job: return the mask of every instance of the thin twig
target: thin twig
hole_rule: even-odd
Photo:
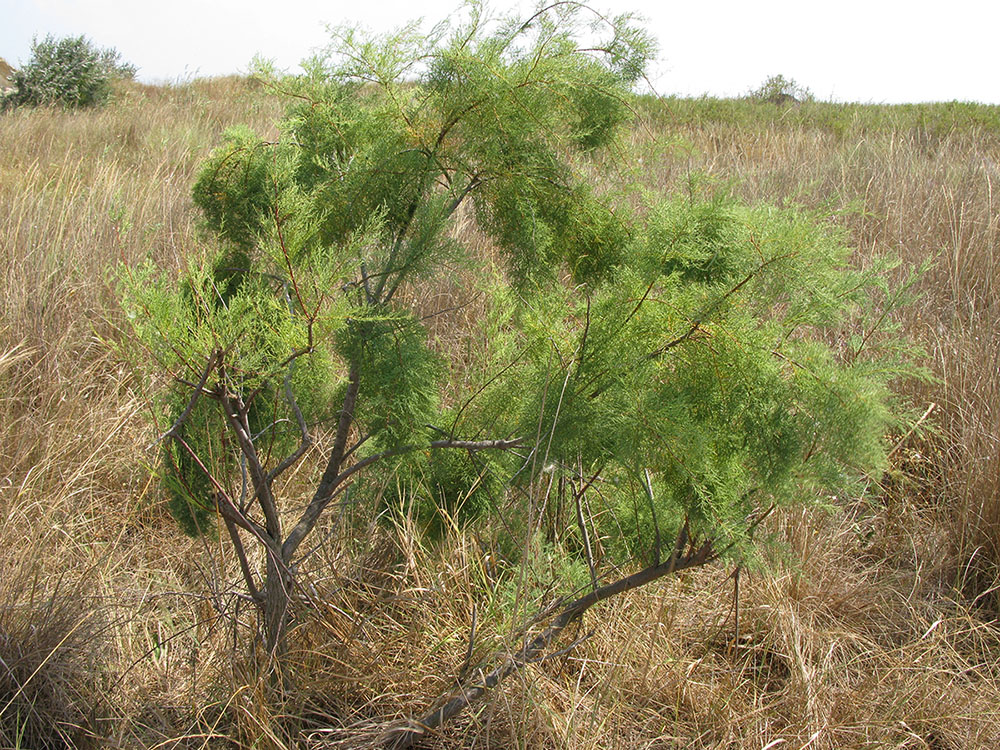
[[[644,469],[644,475],[645,483],[644,485],[649,503],[654,529],[655,538],[654,559],[654,564],[660,563],[661,545],[661,537],[658,522],[650,473],[648,469]]]
[[[221,352],[217,350],[210,355],[197,384],[194,385],[192,395],[186,407],[170,428],[165,432],[155,441],[153,445],[157,444],[169,437],[174,437],[178,435],[181,428],[192,412],[201,396],[204,394],[204,387],[211,372],[221,356]]]
[[[458,673],[460,677],[464,676],[470,665],[474,650],[475,639],[477,626],[477,620],[478,608],[476,604],[473,604],[469,640],[466,655],[462,666]]]
[[[590,482],[582,486],[579,491],[574,492],[574,498],[577,523],[583,539],[588,568],[590,573],[593,589],[597,590],[598,586],[598,582],[592,549],[589,534],[587,530],[582,508],[582,498]]]
[[[925,420],[929,417],[933,410],[938,406],[932,401],[923,414],[912,426],[907,432],[893,447],[886,456],[886,460],[890,459],[899,449],[913,434]]]

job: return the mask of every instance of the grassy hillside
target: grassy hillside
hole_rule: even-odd
[[[0,367],[0,746],[259,747],[366,746],[384,722],[417,712],[455,684],[476,619],[476,656],[502,646],[513,624],[500,616],[495,550],[471,532],[431,544],[403,522],[392,528],[358,515],[353,539],[327,538],[311,560],[312,596],[294,634],[295,688],[282,706],[267,698],[267,685],[243,657],[252,608],[240,601],[236,563],[220,541],[190,541],[173,525],[154,477],[156,432],[146,419],[146,386],[127,367],[115,290],[116,267],[150,257],[167,269],[198,261],[207,249],[189,196],[196,168],[230,124],[247,123],[263,136],[272,132],[283,105],[251,82],[227,78],[162,89],[130,84],[102,111],[22,110],[0,115],[0,254],[3,262]],[[666,748],[983,748],[1000,746],[1000,595],[1000,207],[1000,108],[959,104],[883,107],[811,103],[784,108],[742,100],[643,100],[625,163],[649,185],[682,191],[729,188],[749,202],[798,203],[845,232],[861,265],[884,252],[900,255],[906,267],[934,259],[901,323],[923,348],[934,382],[902,385],[922,421],[916,430],[893,436],[892,471],[872,480],[868,498],[838,498],[832,511],[773,517],[769,528],[787,554],[768,571],[699,570],[593,610],[577,648],[525,671],[435,740],[439,747]],[[459,290],[451,287],[414,291],[419,303],[446,309]],[[460,335],[465,312],[434,318],[432,334],[444,338]]]

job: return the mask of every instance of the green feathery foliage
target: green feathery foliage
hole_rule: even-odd
[[[271,81],[291,102],[278,143],[264,142],[248,130],[232,130],[201,171],[193,196],[222,249],[208,271],[193,267],[181,286],[150,271],[134,271],[125,296],[156,369],[173,376],[162,410],[169,425],[197,401],[165,453],[171,492],[192,510],[178,517],[190,533],[207,527],[216,482],[248,508],[270,503],[272,474],[318,424],[329,424],[337,435],[311,508],[320,513],[339,482],[355,482],[354,470],[381,461],[380,487],[396,484],[430,526],[437,507],[448,521],[509,511],[531,518],[531,487],[554,478],[579,485],[593,476],[592,514],[604,549],[621,555],[652,554],[683,525],[738,555],[751,552],[751,517],[774,504],[826,501],[883,465],[882,433],[892,418],[889,384],[902,361],[872,329],[892,317],[880,270],[854,270],[848,249],[814,217],[794,209],[743,206],[725,195],[660,196],[612,181],[602,190],[580,168],[595,150],[622,159],[621,129],[631,119],[632,92],[655,48],[628,16],[607,19],[576,3],[555,4],[526,19],[490,19],[479,3],[469,3],[462,22],[421,35],[413,26],[381,38],[339,29],[330,53],[311,61],[304,76]],[[434,340],[400,291],[485,262],[455,229],[461,215],[500,250],[498,266],[481,268],[479,287],[489,304],[471,337],[483,345],[460,353]],[[263,477],[249,490],[240,466],[249,460],[220,404],[228,400],[243,409]],[[485,456],[481,448],[437,455],[455,441],[516,440],[521,452]],[[271,528],[274,549],[289,557],[299,541],[284,545]],[[572,532],[562,536],[566,551],[582,555]],[[858,324],[865,328],[860,342],[844,338]],[[308,509],[298,525],[308,531],[315,520]]]

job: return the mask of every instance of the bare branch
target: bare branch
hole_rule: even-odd
[[[324,494],[320,496],[319,489],[282,545],[282,557],[286,563],[290,561],[292,556],[300,544],[312,530],[329,503],[336,498],[347,480],[363,469],[372,464],[389,457],[416,450],[416,446],[404,446],[406,447],[386,451],[368,457],[356,463],[349,468],[333,478],[328,484],[322,485]]]
[[[525,444],[522,438],[518,438],[506,440],[496,440],[476,441],[458,440],[450,439],[434,441],[429,444],[429,448],[454,448],[465,449],[474,451],[481,450],[505,450],[510,448],[521,447]]]
[[[255,495],[260,505],[265,517],[267,535],[277,543],[281,538],[281,526],[276,504],[271,489],[271,483],[266,474],[253,442],[247,422],[247,408],[238,395],[230,392],[224,381],[218,389],[218,395],[222,403],[226,419],[231,431],[235,434],[242,453],[245,458],[254,488]]]
[[[173,425],[154,442],[154,446],[169,437],[176,437],[179,433],[180,429],[189,417],[196,405],[199,399],[203,395],[205,385],[210,374],[221,357],[221,352],[217,350],[210,355],[198,383],[194,385],[192,395],[186,407],[181,414],[175,421]]]
[[[487,674],[480,673],[480,679],[464,685],[439,708],[418,720],[411,720],[406,726],[393,729],[383,739],[383,745],[397,750],[410,747],[417,741],[463,711],[506,677],[543,656],[542,652],[552,644],[569,624],[577,620],[589,609],[599,602],[644,585],[670,574],[711,562],[716,557],[711,540],[707,541],[682,557],[672,556],[669,561],[652,566],[593,591],[565,606],[549,627],[516,652],[505,657],[500,665]],[[678,545],[687,539],[686,528],[678,538]]]
[[[284,381],[284,389],[286,400],[293,411],[297,423],[300,431],[300,443],[296,450],[289,455],[267,474],[266,479],[269,485],[285,471],[296,463],[308,450],[312,444],[312,439],[308,431],[308,427],[294,394],[291,381],[294,370],[295,361],[291,360],[288,365]]]
[[[259,604],[265,599],[256,585],[255,580],[249,566],[242,541],[239,535],[239,530],[235,522],[227,515],[220,514],[223,518],[235,550],[243,578],[252,599]]]
[[[705,308],[705,310],[694,319],[690,327],[686,332],[660,347],[647,355],[647,359],[654,359],[661,356],[671,349],[685,342],[699,330],[703,321],[718,309],[726,300],[737,292],[770,265],[779,261],[794,257],[796,253],[789,253],[782,255],[778,255],[768,259],[762,263],[739,282]]]

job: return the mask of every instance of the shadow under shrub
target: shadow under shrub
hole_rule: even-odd
[[[40,582],[31,576],[4,576],[0,569],[0,661],[0,747],[45,749],[89,747],[96,738],[94,725],[102,695],[100,679],[107,672],[95,609],[80,604],[86,600],[77,587],[58,588],[50,594],[44,594],[36,588]]]

